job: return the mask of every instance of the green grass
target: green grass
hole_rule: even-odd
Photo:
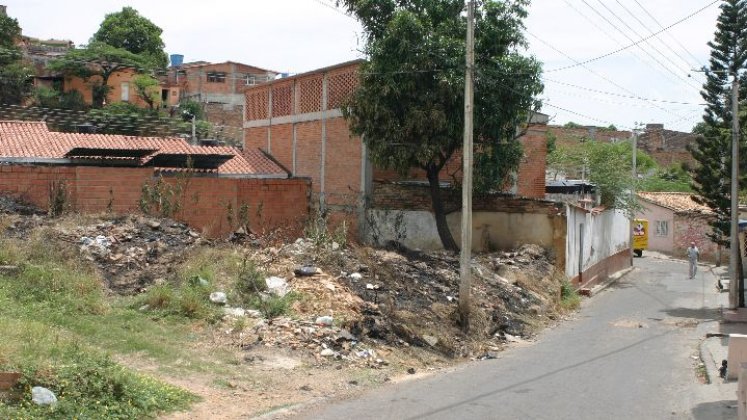
[[[136,299],[107,296],[95,269],[77,255],[74,248],[61,246],[42,232],[23,242],[8,240],[0,241],[0,263],[20,266],[17,274],[0,277],[0,371],[18,371],[22,373],[22,380],[11,392],[0,395],[0,418],[152,418],[160,412],[183,409],[197,398],[187,392],[136,372],[113,361],[119,355],[154,361],[160,366],[186,365],[196,370],[210,369],[220,363],[221,356],[206,363],[188,345],[199,337],[196,332],[205,321],[184,316],[187,312],[194,315],[201,311],[203,291],[192,291],[173,299],[182,311],[180,315],[157,317],[133,307]],[[58,403],[52,408],[37,407],[30,400],[30,387],[39,385],[49,388],[58,396]]]

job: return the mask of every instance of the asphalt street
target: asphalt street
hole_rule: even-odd
[[[584,302],[581,309],[573,318],[541,333],[534,344],[505,351],[495,360],[473,362],[455,370],[378,389],[360,398],[335,404],[310,408],[296,418],[323,419],[674,419],[709,419],[729,418],[719,408],[725,405],[698,378],[696,373],[698,346],[704,336],[703,327],[719,318],[718,296],[715,290],[713,276],[702,268],[694,280],[688,279],[686,263],[645,257],[635,259],[636,268],[611,287]]]

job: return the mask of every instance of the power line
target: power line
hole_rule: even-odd
[[[699,90],[699,88],[692,85],[688,81],[661,62],[661,61],[654,56],[639,43],[635,45],[649,57],[666,71],[682,81],[686,84]],[[633,43],[634,39],[631,37],[590,4],[585,0],[581,0],[584,4],[626,38]],[[620,21],[637,36],[641,37],[639,34],[618,16],[607,6],[599,0],[600,4],[616,18]],[[653,50],[658,51],[655,46]]]
[[[639,100],[649,102],[656,102],[679,105],[693,105],[702,106],[706,104],[701,103],[685,102],[661,99],[648,98],[635,95],[626,95],[613,92],[605,91],[572,84],[551,79],[543,78],[543,81],[554,83],[587,91],[595,93],[626,98]]]
[[[640,39],[628,45],[598,56],[570,65],[544,71],[545,73],[561,71],[573,68],[603,59],[629,49],[658,35],[681,23],[686,21],[711,7],[722,0],[714,0],[714,1],[679,20],[646,37]]]
[[[695,65],[694,65],[671,47],[663,38],[657,38],[658,41],[673,54],[683,62],[688,69],[695,67],[697,67],[697,60]],[[635,20],[647,31],[651,33],[655,32],[649,28],[641,19],[622,3],[621,4],[620,0],[615,0],[618,5]],[[702,83],[702,79],[698,81]],[[696,75],[697,78],[700,75]]]
[[[596,76],[601,78],[611,84],[633,96],[639,96],[630,90],[622,86],[603,75],[597,73],[584,64],[579,62],[569,55],[557,48],[535,35],[527,31],[529,35],[537,39],[544,44],[572,61],[579,64],[583,68]],[[669,114],[680,117],[666,108],[660,106],[655,106],[659,109]]]
[[[680,46],[694,61],[697,64],[696,67],[702,67],[702,63],[701,60],[694,56],[687,47],[682,44],[675,36],[671,35],[668,31],[666,34]],[[659,28],[663,28],[663,25],[637,0],[633,0],[644,12],[647,15],[657,24]]]

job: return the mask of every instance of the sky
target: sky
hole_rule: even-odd
[[[606,126],[612,124],[621,129],[630,129],[637,124],[663,123],[667,129],[689,131],[701,119],[703,107],[699,92],[703,82],[703,74],[692,70],[707,64],[709,53],[707,42],[713,38],[720,3],[709,0],[533,0],[526,21],[528,52],[543,62],[545,90],[541,96],[544,112],[551,116],[553,125],[572,121],[580,124]],[[78,46],[87,43],[106,15],[130,5],[161,28],[167,54],[183,54],[185,61],[236,61],[285,73],[299,73],[362,57],[360,25],[334,6],[334,0],[179,0],[95,0],[0,0],[8,6],[8,14],[17,19],[25,35],[45,39],[70,39]],[[575,64],[618,50],[674,24],[671,28],[635,46],[581,66]]]

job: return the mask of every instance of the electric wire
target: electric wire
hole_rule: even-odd
[[[666,32],[667,36],[668,36],[676,43],[693,59],[696,64],[696,68],[703,67],[701,59],[699,59],[684,45],[674,36],[670,33]],[[652,20],[656,23],[659,28],[663,28],[663,26],[658,19],[651,14],[638,0],[633,0],[643,11]]]
[[[545,73],[561,71],[577,67],[597,61],[627,50],[660,34],[684,22],[701,13],[722,0],[714,0],[705,6],[695,11],[675,22],[650,35],[640,39],[632,43],[617,49],[613,50],[601,55],[587,59],[583,61],[569,65],[564,66],[553,69],[546,70]]]

